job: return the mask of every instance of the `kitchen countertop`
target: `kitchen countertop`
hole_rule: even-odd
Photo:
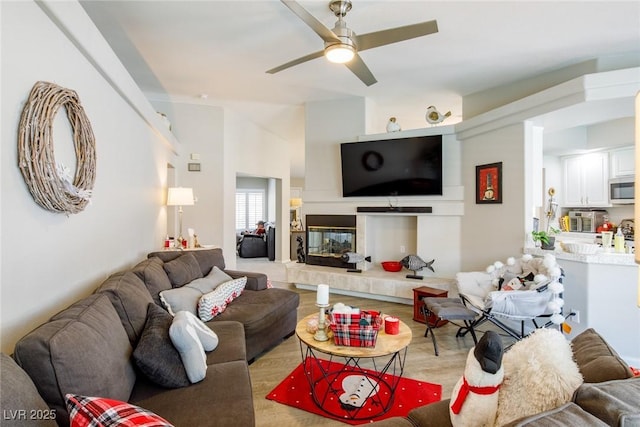
[[[624,265],[635,266],[635,255],[624,253],[625,254],[610,252],[607,253],[601,250],[595,254],[589,255],[570,253],[564,251],[556,245],[556,250],[543,250],[537,247],[527,248],[524,249],[524,253],[530,254],[536,256],[543,256],[549,253],[553,254],[558,260],[565,260],[574,261],[592,264],[619,265]]]

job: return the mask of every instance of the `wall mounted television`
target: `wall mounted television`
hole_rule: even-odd
[[[343,197],[380,196],[442,195],[442,135],[426,136],[356,142],[342,143],[340,147],[341,151],[341,161]]]

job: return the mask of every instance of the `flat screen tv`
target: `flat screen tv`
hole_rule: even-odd
[[[341,144],[341,157],[343,197],[380,196],[442,195],[442,135],[415,137],[347,143]]]

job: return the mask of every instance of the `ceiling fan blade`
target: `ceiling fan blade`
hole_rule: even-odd
[[[398,42],[431,34],[438,32],[437,20],[435,20],[425,22],[384,30],[360,35],[356,35],[356,42],[358,50],[361,51]]]
[[[297,59],[291,61],[279,66],[269,70],[265,73],[273,74],[302,63],[315,59],[324,55],[324,51],[319,51],[312,53]]]
[[[298,3],[293,0],[281,0],[287,7],[303,21],[326,42],[340,42],[340,40],[332,31],[319,21]]]
[[[349,62],[344,64],[367,86],[370,86],[378,82],[360,56],[356,53],[353,59]]]

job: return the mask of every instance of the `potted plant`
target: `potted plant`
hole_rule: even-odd
[[[534,242],[540,241],[541,249],[546,250],[551,250],[555,249],[555,235],[561,231],[553,227],[549,227],[549,231],[533,231],[532,235]]]

